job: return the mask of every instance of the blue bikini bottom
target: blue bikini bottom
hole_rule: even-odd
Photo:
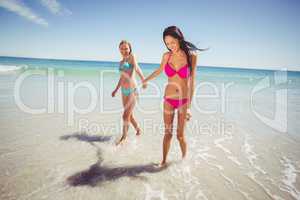
[[[128,96],[132,93],[136,92],[136,88],[126,88],[122,87],[121,90],[122,94],[126,96]]]

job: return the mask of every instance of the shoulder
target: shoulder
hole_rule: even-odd
[[[194,63],[197,64],[197,55],[198,57],[197,52],[193,51],[190,52],[192,64]]]
[[[193,51],[191,51],[190,54],[192,59],[196,59],[197,57],[197,52]]]
[[[134,67],[137,63],[137,58],[135,54],[131,53],[129,56],[129,61],[128,59],[129,63],[130,63],[134,65]]]
[[[130,54],[129,58],[131,61],[135,61],[136,59],[136,55],[132,53],[133,54]]]
[[[167,60],[171,54],[171,52],[165,52],[163,55],[163,60]]]

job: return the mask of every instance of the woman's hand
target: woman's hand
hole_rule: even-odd
[[[191,118],[192,117],[190,109],[188,107],[186,115],[186,119],[188,122]]]
[[[142,80],[143,84],[143,88],[146,88],[146,82],[147,82],[153,79],[159,75],[163,70],[165,65],[166,64],[168,59],[169,53],[165,53],[163,56],[160,66],[151,73],[153,74],[151,74],[146,78]]]
[[[113,96],[111,97],[115,97],[115,95],[117,91],[118,90],[114,90],[111,95]]]
[[[144,90],[145,89],[147,88],[147,83],[144,79],[142,82],[142,86]]]

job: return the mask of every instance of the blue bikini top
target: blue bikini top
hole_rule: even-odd
[[[119,71],[125,71],[132,70],[132,66],[133,68],[132,64],[128,63],[130,62],[124,61],[123,64],[122,63],[119,67]]]

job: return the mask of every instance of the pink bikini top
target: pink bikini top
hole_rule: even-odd
[[[164,68],[164,70],[166,74],[168,77],[172,77],[176,74],[178,74],[180,78],[184,79],[188,77],[189,75],[189,71],[190,73],[189,69],[188,64],[185,65],[181,67],[178,71],[173,68],[169,63],[169,60],[171,56],[171,53],[166,64]]]

